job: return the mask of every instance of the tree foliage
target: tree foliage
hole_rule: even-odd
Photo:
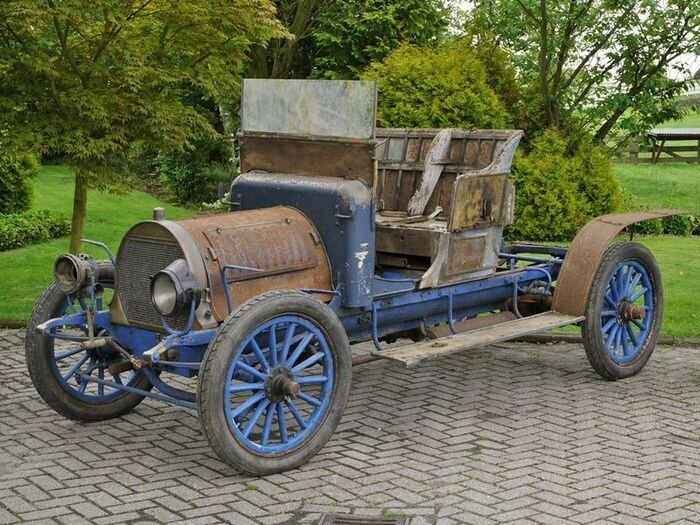
[[[144,141],[155,149],[187,149],[195,139],[217,136],[208,120],[185,102],[186,89],[193,86],[209,96],[234,97],[248,48],[282,32],[274,19],[274,6],[271,0],[246,0],[240,3],[221,0],[96,0],[4,0],[0,5],[0,72],[3,76],[0,92],[0,129],[9,130],[10,138],[28,140],[40,146],[43,153],[61,156],[76,169],[76,181],[71,246],[72,251],[78,250],[83,229],[88,185],[108,185],[116,176],[113,159],[123,157],[133,141]]]
[[[507,113],[503,103],[487,83],[486,71],[476,54],[467,46],[460,42],[437,48],[420,48],[412,46],[403,46],[392,53],[384,62],[376,63],[365,72],[364,78],[379,80],[379,95],[377,120],[379,125],[389,127],[457,127],[466,129],[503,127],[507,119]]]
[[[682,83],[670,79],[667,70],[673,64],[680,70],[684,66],[674,60],[695,49],[700,35],[700,3],[696,0],[669,0],[662,2],[651,0],[480,0],[467,24],[471,31],[492,36],[516,57],[525,82],[533,86],[541,112],[541,127],[551,126],[558,127],[577,121],[584,127],[592,131],[597,139],[602,139],[617,126],[629,132],[646,129],[672,116],[677,109],[673,100],[682,88]]]
[[[447,26],[447,12],[440,0],[276,0],[278,16],[290,33],[290,37],[274,40],[267,46],[258,46],[252,54],[248,72],[250,76],[265,78],[357,78],[362,70],[372,62],[381,60],[402,43],[425,45],[439,41]]]

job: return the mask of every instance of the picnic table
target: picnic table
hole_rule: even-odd
[[[694,128],[692,129],[653,129],[647,135],[652,147],[652,155],[651,159],[652,163],[665,162],[676,162],[680,161],[689,163],[700,162],[700,129]],[[680,153],[693,152],[695,155],[680,155]],[[678,146],[671,143],[685,142],[686,143]],[[668,157],[660,158],[662,153],[668,154]],[[687,141],[695,141],[696,145],[688,144]]]

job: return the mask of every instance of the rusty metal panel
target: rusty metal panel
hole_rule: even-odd
[[[448,253],[446,269],[445,271],[446,275],[451,276],[482,268],[483,259],[486,246],[486,233],[482,236],[469,238],[455,239],[451,240]]]
[[[241,126],[244,133],[251,132],[291,135],[305,137],[327,137],[366,140],[374,138],[377,90],[376,81],[245,79],[243,83],[243,91],[241,113]]]
[[[375,173],[374,146],[369,143],[350,143],[311,141],[289,138],[273,138],[260,136],[246,135],[240,138],[241,156],[241,173],[257,170],[278,173],[289,173],[305,176],[320,176],[361,179],[372,187]]]
[[[458,176],[452,198],[452,212],[450,218],[449,231],[458,231],[479,226],[499,223],[502,217],[502,208],[507,178],[507,175],[487,175],[470,174]]]
[[[225,265],[234,265],[258,269],[262,271],[238,270],[228,270],[226,276],[234,308],[251,298],[274,289],[313,289],[332,290],[330,267],[326,253],[316,228],[302,213],[293,208],[280,206],[270,208],[213,215],[194,219],[186,219],[178,222],[194,239],[205,262],[213,297],[212,312],[218,322],[229,316],[221,273]],[[318,296],[322,300],[330,300],[330,296]]]
[[[595,219],[586,224],[579,232],[570,246],[558,277],[554,297],[553,310],[570,315],[584,315],[589,293],[594,277],[604,253],[607,247],[614,237],[626,227],[637,222],[668,216],[684,214],[683,210],[661,209],[642,212],[634,212],[606,215]]]

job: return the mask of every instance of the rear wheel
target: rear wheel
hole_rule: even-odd
[[[42,335],[36,332],[36,327],[48,320],[70,314],[78,313],[86,309],[88,299],[66,296],[53,282],[37,301],[28,324],[25,342],[25,355],[29,375],[38,393],[51,408],[66,417],[80,421],[99,421],[117,417],[129,412],[143,400],[142,396],[88,380],[94,378],[122,384],[141,389],[149,389],[151,384],[141,371],[128,370],[124,372],[110,372],[110,365],[123,365],[125,360],[118,352],[109,346],[86,350],[81,348],[77,343],[60,339],[60,335],[87,335],[87,325],[68,325],[55,328],[52,332],[59,338]],[[98,267],[99,282],[107,291],[114,288],[114,271],[111,264],[101,262]],[[97,299],[97,310],[102,309],[107,299]],[[97,336],[105,336],[109,334],[101,333]]]
[[[651,356],[660,332],[663,313],[663,290],[660,271],[654,258],[647,248],[635,242],[624,242],[608,248],[597,271],[589,296],[582,331],[584,345],[588,359],[595,370],[603,377],[610,380],[622,379],[636,374],[643,368]]]
[[[216,337],[210,344],[202,364],[197,396],[202,427],[212,447],[224,462],[244,472],[255,475],[263,475],[295,468],[306,462],[318,452],[330,438],[341,418],[349,393],[351,378],[351,358],[346,333],[337,316],[326,306],[306,294],[292,291],[278,291],[265,294],[243,305],[222,324]]]

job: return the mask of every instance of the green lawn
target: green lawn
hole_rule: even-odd
[[[0,320],[27,320],[35,301],[52,277],[53,260],[68,249],[68,237],[47,243],[0,253]],[[135,191],[126,195],[116,195],[90,190],[88,201],[86,237],[104,242],[115,252],[123,235],[135,222],[151,218],[153,208],[159,206],[165,207],[168,218],[177,218],[192,215],[190,211],[164,203],[145,193]],[[50,209],[70,216],[72,207],[73,181],[72,173],[63,166],[45,166],[35,180],[33,209]],[[86,251],[100,258],[105,258],[104,252],[93,247],[86,247]]]
[[[671,207],[685,210],[700,216],[700,164],[670,164],[615,164],[615,172],[625,189],[637,199],[641,205],[651,207]]]
[[[656,127],[659,128],[675,129],[694,128],[700,128],[700,112],[693,112],[678,120],[670,121],[664,123]]]

